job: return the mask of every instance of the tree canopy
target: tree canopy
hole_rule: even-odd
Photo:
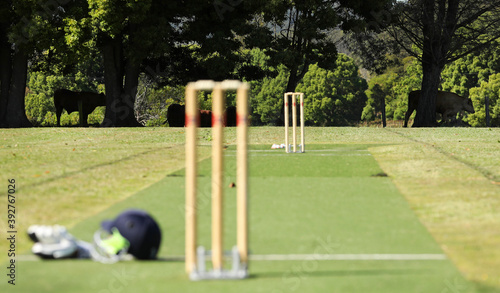
[[[444,0],[377,1],[357,0],[312,0],[304,1],[282,0],[217,1],[195,0],[185,1],[135,0],[8,0],[0,9],[0,127],[24,127],[34,125],[50,125],[51,112],[50,99],[56,87],[106,92],[107,104],[101,125],[110,127],[150,125],[147,117],[164,117],[162,108],[173,102],[183,102],[177,95],[188,81],[200,79],[242,79],[252,83],[252,117],[255,124],[280,124],[282,93],[290,91],[304,91],[311,108],[306,108],[306,118],[310,125],[352,125],[361,119],[368,120],[377,119],[384,108],[390,120],[403,117],[408,91],[424,88],[423,101],[419,106],[414,126],[433,126],[436,120],[433,104],[438,89],[450,90],[471,98],[481,108],[484,104],[484,96],[489,95],[491,115],[496,115],[495,76],[499,71],[497,50],[484,51],[499,38],[500,1]],[[484,125],[480,110],[466,119],[471,125]],[[371,76],[360,77],[360,65],[371,71]],[[353,46],[355,40],[365,46]],[[202,96],[209,102],[210,95]]]

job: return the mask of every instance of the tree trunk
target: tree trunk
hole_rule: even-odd
[[[386,119],[386,108],[385,95],[381,95],[381,106],[382,120],[382,124],[384,128],[387,126]]]
[[[292,69],[290,73],[290,74],[285,92],[294,92],[298,82],[297,79],[298,78],[296,69],[294,70]],[[284,100],[281,100],[281,104],[280,117],[277,121],[277,126],[284,126],[285,124],[285,120],[284,110],[285,112],[284,104]],[[289,114],[288,117],[289,117],[288,121],[289,125],[293,125],[292,122],[292,111],[293,107],[292,102],[292,98],[293,97],[289,96],[287,98],[289,107],[288,110]]]
[[[424,36],[423,43],[422,64],[423,72],[421,93],[414,122],[412,127],[432,127],[437,125],[436,120],[436,99],[440,83],[440,76],[446,62],[446,56],[450,49],[451,41],[456,29],[456,24],[459,0],[441,0],[436,2],[435,0],[423,0],[422,13],[423,35]]]
[[[432,127],[437,126],[436,117],[436,99],[440,82],[440,76],[442,68],[440,68],[437,64],[433,63],[429,64],[423,63],[423,75],[421,93],[414,122],[412,127]]]
[[[137,121],[134,114],[134,108],[135,96],[137,92],[138,79],[139,75],[139,64],[129,60],[126,64],[123,52],[122,37],[115,37],[117,38],[108,40],[102,48],[104,63],[105,76],[106,98],[107,102],[105,116],[101,126],[106,127],[134,127],[141,126]]]
[[[8,127],[6,117],[8,100],[10,88],[11,68],[12,70],[11,61],[11,55],[10,44],[7,42],[2,42],[0,45],[0,98],[0,127]]]
[[[291,68],[290,70],[290,74],[288,80],[287,86],[286,88],[286,92],[294,92],[298,82],[297,68]]]
[[[102,48],[103,59],[104,63],[105,90],[106,94],[106,107],[105,116],[101,126],[107,127],[111,127],[115,126],[117,119],[118,105],[121,94],[121,87],[123,74],[122,65],[122,54],[121,41],[109,40]]]
[[[134,108],[138,87],[139,78],[140,72],[140,61],[132,59],[127,62],[125,69],[125,82],[124,87],[125,93],[123,97],[123,101],[127,108],[131,110],[130,114],[123,118],[123,122],[126,126],[133,127],[138,127],[143,126],[136,120]]]
[[[485,110],[486,118],[485,116],[486,123],[486,127],[490,127],[490,121],[489,104],[489,97],[487,94],[485,97]]]
[[[306,62],[305,66],[299,73],[298,67],[292,67],[290,70],[290,75],[288,81],[287,86],[285,90],[287,92],[295,92],[296,87],[299,82],[304,76],[307,71],[308,70],[303,70],[307,67],[309,67],[308,63]],[[280,116],[276,123],[277,126],[284,126],[284,101],[281,101]],[[292,115],[292,107],[290,106],[289,109],[289,116],[290,118],[291,119]],[[297,110],[297,117],[300,117],[300,107],[298,107]],[[289,95],[288,100],[289,105],[291,105],[292,98]],[[290,120],[288,125],[292,125],[292,121]],[[299,120],[297,120],[297,124],[299,125]]]
[[[27,118],[25,110],[25,97],[27,77],[28,58],[27,54],[21,51],[17,51],[11,55],[12,57],[11,62],[12,66],[10,78],[7,76],[6,80],[7,84],[10,84],[9,89],[7,92],[7,102],[4,121],[7,127],[13,128],[28,127],[32,127],[31,123]],[[3,95],[3,81],[2,79],[2,97]]]

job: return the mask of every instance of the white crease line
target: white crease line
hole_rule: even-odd
[[[315,156],[373,156],[370,154],[350,154],[346,153],[348,154],[308,154],[308,157]],[[253,157],[257,157],[276,156],[293,156],[293,153],[287,154],[289,153],[282,153],[266,154],[250,153],[249,156]],[[224,156],[228,157],[232,157],[236,156],[235,152],[234,154],[225,154]]]
[[[316,260],[327,261],[341,260],[346,261],[367,261],[371,260],[384,261],[413,261],[436,260],[447,260],[446,255],[442,254],[249,254],[249,260],[254,261],[312,261]],[[34,255],[19,255],[17,258],[18,261],[38,261],[41,259]],[[160,259],[171,261],[183,261],[185,256],[168,256],[166,257],[160,257]]]
[[[354,152],[368,152],[368,150],[344,150],[334,149],[314,150],[307,150],[306,148],[306,153],[309,152],[343,152],[347,153]],[[285,152],[285,151],[284,147],[283,149],[279,149],[259,150],[247,150],[251,153],[256,153],[265,152],[272,153]],[[238,151],[236,150],[226,150],[226,152],[232,152],[236,153]]]
[[[323,150],[305,150],[308,152],[368,152],[368,150],[354,150],[336,149],[325,149]]]

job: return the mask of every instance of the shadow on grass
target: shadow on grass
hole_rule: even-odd
[[[488,285],[477,282],[471,282],[476,289],[478,293],[496,293],[500,292],[500,288],[496,287],[492,287]]]

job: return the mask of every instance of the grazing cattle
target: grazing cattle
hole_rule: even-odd
[[[170,127],[185,127],[185,106],[178,104],[171,104],[167,110],[167,121]],[[212,111],[208,110],[200,110],[199,125],[201,127],[212,127]],[[226,111],[226,116],[224,120],[224,126],[236,126],[236,108],[233,106],[229,106]]]
[[[200,121],[199,126],[202,127],[211,127],[212,125],[212,111],[208,110],[200,110]]]
[[[60,117],[64,108],[69,114],[75,111],[79,111],[80,117],[80,126],[88,126],[87,118],[88,120],[88,115],[94,111],[96,107],[101,106],[106,106],[106,98],[104,94],[100,94],[91,92],[74,92],[69,90],[63,89],[57,89],[54,94],[54,103],[56,110],[57,126],[60,126]],[[81,113],[80,111],[79,107],[81,107]]]
[[[167,112],[167,120],[169,124],[170,127],[184,127],[185,123],[185,107],[184,105],[176,104],[172,104],[168,107]]]
[[[230,107],[227,107],[225,115],[225,120],[224,122],[225,126],[230,126],[228,127],[237,126],[237,122],[236,120],[237,118],[236,107],[232,106],[228,106]]]
[[[466,98],[461,96],[454,93],[449,92],[439,91],[436,98],[436,113],[440,113],[442,116],[442,121],[446,121],[450,117],[455,117],[458,112],[466,111],[471,113],[475,113],[471,99]],[[410,92],[408,99],[408,110],[405,116],[404,126],[402,127],[407,127],[408,121],[413,111],[417,109],[421,93],[422,91],[419,90]]]

